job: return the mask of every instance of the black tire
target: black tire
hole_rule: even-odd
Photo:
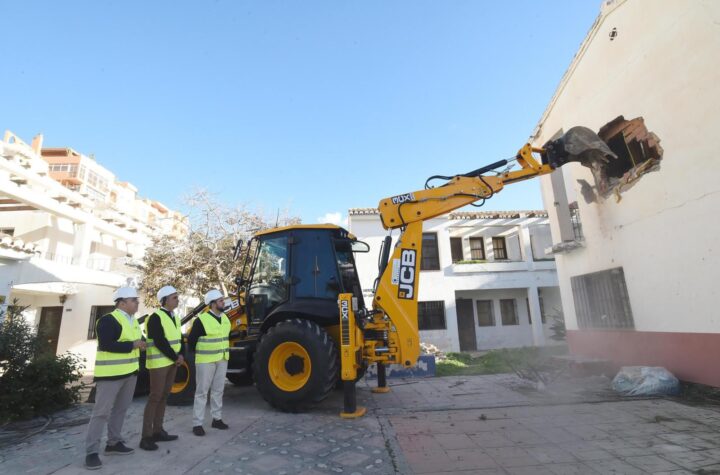
[[[311,404],[324,400],[330,393],[334,387],[339,375],[339,364],[335,343],[325,330],[313,322],[297,318],[283,321],[271,328],[262,336],[254,356],[253,374],[258,390],[263,398],[272,406],[286,412],[296,412],[301,411]],[[310,361],[305,362],[303,357],[297,357],[293,354],[281,367],[288,371],[288,363],[292,357],[302,361],[300,373],[304,373],[309,366],[310,370],[305,382],[295,390],[290,391],[277,386],[270,374],[271,356],[276,349],[286,347],[286,343],[293,343],[303,349]]]
[[[175,381],[168,396],[167,404],[174,406],[184,406],[193,404],[196,384],[196,377],[194,355],[187,351],[184,353],[184,361],[183,365],[179,366],[176,373]]]

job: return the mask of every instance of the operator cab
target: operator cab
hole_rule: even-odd
[[[340,227],[332,225],[317,225],[313,226],[295,225],[258,233],[248,245],[242,271],[237,280],[239,291],[245,293],[245,304],[248,317],[248,330],[251,334],[260,332],[282,320],[298,317],[313,321],[323,327],[338,324],[338,294],[351,293],[357,298],[359,308],[365,308],[354,258],[354,252],[368,252],[370,247]]]

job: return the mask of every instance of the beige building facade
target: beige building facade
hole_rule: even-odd
[[[94,319],[112,306],[112,293],[118,286],[138,284],[138,267],[153,236],[162,235],[182,236],[187,228],[186,218],[156,201],[139,197],[136,188],[130,183],[118,181],[112,173],[91,158],[69,148],[42,148],[42,137],[38,136],[29,145],[8,130],[0,143],[0,240],[4,245],[0,246],[0,299],[4,308],[13,303],[26,308],[23,315],[46,335],[48,345],[58,353],[71,351],[85,357],[91,369],[95,354]]]
[[[629,144],[626,168],[607,181],[600,180],[588,169],[573,163],[542,179],[542,191],[552,233],[569,344],[573,353],[612,361],[618,364],[664,366],[684,380],[720,386],[720,374],[711,363],[720,359],[720,318],[717,281],[720,246],[720,228],[713,219],[720,205],[720,166],[715,143],[720,124],[720,69],[716,66],[720,43],[720,2],[665,0],[603,1],[601,13],[576,55],[538,125],[533,140],[538,146],[573,126],[582,125],[598,130],[620,115],[627,119],[642,118],[649,135],[631,127],[624,129],[618,139]],[[643,162],[643,155],[659,141],[661,158]],[[573,236],[572,222],[582,222],[583,237]]]

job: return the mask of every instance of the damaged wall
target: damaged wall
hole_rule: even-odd
[[[621,115],[601,127],[597,133],[615,155],[614,159],[600,156],[588,163],[594,178],[594,185],[582,179],[578,180],[580,191],[586,203],[590,203],[606,199],[611,195],[619,202],[622,198],[622,194],[637,183],[641,177],[648,173],[659,170],[663,154],[663,150],[660,144],[660,139],[653,132],[648,130],[642,117],[627,120]]]
[[[561,131],[580,124],[597,131],[607,124],[606,132],[619,124],[608,123],[622,115],[626,119],[643,118],[648,131],[656,135],[645,137],[647,147],[659,146],[660,159],[640,166],[624,185],[616,175],[605,190],[590,170],[574,163],[561,168],[568,203],[577,202],[584,238],[581,246],[557,256],[557,268],[570,341],[575,351],[646,364],[661,362],[686,379],[720,385],[720,376],[694,370],[708,358],[720,357],[720,316],[716,283],[720,248],[720,227],[714,222],[720,202],[720,160],[716,156],[715,136],[720,127],[720,71],[715,64],[720,42],[720,2],[690,2],[663,0],[603,1],[603,11],[580,48],[540,122],[533,140],[541,145]],[[614,268],[623,268],[634,330],[579,330],[571,278]],[[543,198],[549,213],[554,244],[561,242],[560,205],[549,177],[542,178]],[[687,355],[701,351],[690,343],[696,334],[715,341],[714,345],[700,345],[711,353],[694,358]],[[667,339],[685,342],[670,346]]]

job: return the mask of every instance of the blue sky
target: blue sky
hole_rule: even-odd
[[[2,55],[0,129],[10,129],[27,141],[42,131],[46,146],[69,146],[85,154],[92,154],[121,180],[134,182],[141,194],[182,210],[182,197],[195,186],[211,189],[227,204],[243,203],[273,216],[279,207],[309,223],[358,207],[373,207],[384,197],[420,189],[428,175],[462,173],[516,153],[529,136],[599,10],[600,0],[506,1],[255,1],[198,2],[165,1],[3,2],[0,41]],[[543,207],[537,180],[511,186],[486,203],[486,209],[534,209]]]

